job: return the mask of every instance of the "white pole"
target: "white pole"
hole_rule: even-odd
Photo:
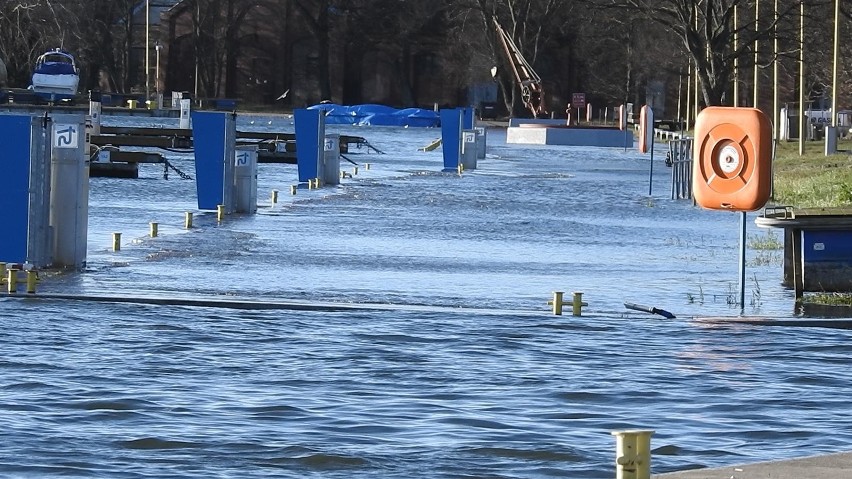
[[[734,4],[733,11],[733,38],[734,60],[733,69],[734,67],[733,78],[733,107],[739,107],[739,65],[738,44],[738,6]]]
[[[146,17],[145,44],[145,72],[146,94],[146,103],[150,98],[150,61],[149,46],[150,14],[150,1],[146,0],[146,7],[145,11]]]
[[[804,31],[804,0],[800,0],[800,25],[799,48],[799,104],[798,115],[799,137],[799,154],[801,157],[804,153],[805,126],[804,117]]]
[[[160,55],[161,45],[158,41],[155,47],[156,49],[156,91],[159,102],[160,88]],[[158,108],[161,108],[162,106],[158,104]]]
[[[838,90],[837,86],[838,80],[838,62],[839,40],[839,26],[840,0],[835,0],[834,25],[833,63],[832,82],[832,99],[831,114],[832,116],[831,127],[838,127],[837,100]]]
[[[755,0],[755,30],[754,53],[753,92],[753,102],[752,107],[757,108],[758,106],[758,86],[759,74],[758,72],[759,56],[758,50],[759,46],[759,1]]]

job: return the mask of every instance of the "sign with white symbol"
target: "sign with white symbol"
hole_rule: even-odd
[[[56,148],[77,149],[79,145],[79,129],[78,125],[70,124],[53,124],[53,147]]]
[[[736,171],[740,162],[739,154],[736,148],[728,144],[727,146],[723,147],[719,155],[719,167],[724,173],[729,174]]]
[[[814,243],[813,248],[816,251],[823,251],[825,250],[825,246],[824,243]]]
[[[249,152],[245,151],[235,151],[235,166],[239,167],[244,166],[248,166],[249,162]]]

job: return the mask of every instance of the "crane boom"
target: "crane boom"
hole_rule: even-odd
[[[495,28],[503,46],[505,54],[512,68],[516,81],[520,88],[523,102],[534,118],[548,114],[544,105],[544,94],[541,79],[519,50],[513,40],[494,17],[493,19]]]

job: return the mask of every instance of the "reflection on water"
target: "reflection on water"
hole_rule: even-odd
[[[279,195],[279,205],[268,204],[271,189],[287,192],[296,179],[294,165],[262,164],[259,171],[260,213],[216,222],[214,214],[197,212],[194,182],[162,178],[161,168],[143,164],[140,180],[91,179],[88,270],[51,276],[39,284],[42,292],[129,296],[202,297],[411,305],[400,309],[357,311],[253,311],[182,306],[0,299],[0,317],[5,318],[0,363],[0,418],[7,438],[0,447],[0,469],[10,476],[149,477],[612,477],[614,454],[613,429],[651,428],[655,472],[845,450],[850,441],[846,331],[745,326],[701,326],[692,316],[734,316],[741,311],[726,301],[737,280],[738,216],[702,210],[667,199],[668,170],[655,165],[654,198],[647,198],[648,158],[632,151],[506,145],[503,131],[489,130],[489,157],[463,176],[441,173],[441,152],[417,152],[440,134],[435,129],[347,128],[342,132],[363,136],[388,154],[350,153],[350,160],[371,165],[339,187]],[[750,265],[748,290],[760,289],[746,314],[791,318],[792,295],[780,287],[780,264]],[[552,291],[584,291],[584,317],[551,317],[547,303]],[[239,129],[293,130],[288,117],[239,117]],[[672,310],[679,318],[667,319],[624,309],[625,300]],[[193,175],[191,155],[168,152],[169,161]],[[120,253],[109,250],[114,230],[126,238]],[[196,211],[194,229],[183,230],[183,212]],[[161,236],[148,239],[148,221],[158,221]]]

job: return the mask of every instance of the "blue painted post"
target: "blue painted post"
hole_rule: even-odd
[[[459,109],[441,109],[440,114],[442,137],[443,167],[443,171],[457,171],[461,159],[462,143],[463,119],[463,111]]]
[[[475,127],[475,123],[474,108],[472,107],[465,108],[461,108],[463,117],[462,124],[462,129],[467,130],[473,129]]]
[[[2,235],[0,233],[0,261],[12,263],[24,263],[27,257],[29,214],[29,185],[31,152],[30,147],[32,120],[29,116],[0,115],[0,144],[4,161],[0,161],[0,175],[3,179],[3,184],[0,190],[0,209],[3,213]]]
[[[325,137],[325,114],[320,110],[297,109],[294,112],[298,177],[299,182],[307,182],[324,176],[323,166]]]
[[[218,205],[224,205],[226,214],[234,213],[235,209],[235,148],[236,138],[235,117],[234,113],[220,112],[194,111],[192,117],[193,144],[195,151],[195,161],[198,208],[202,210],[217,210]]]

